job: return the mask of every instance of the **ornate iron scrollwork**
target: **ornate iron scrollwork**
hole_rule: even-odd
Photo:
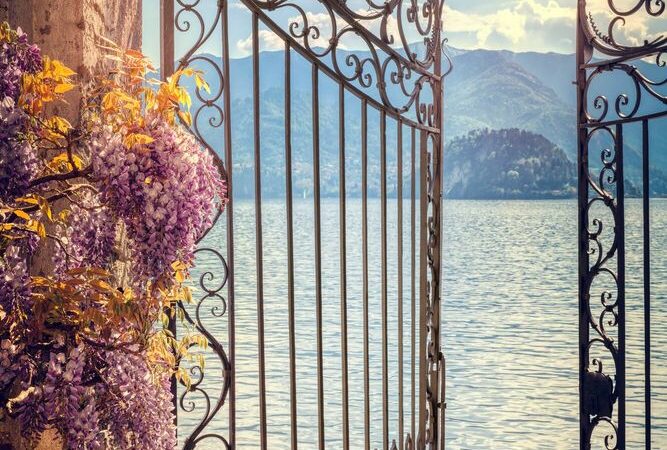
[[[422,246],[427,256],[427,265],[424,269],[426,295],[420,301],[426,304],[427,338],[419,344],[426,347],[425,371],[419,374],[426,382],[425,431],[415,442],[410,434],[405,435],[404,448],[436,448],[442,410],[444,406],[442,379],[444,368],[440,346],[440,260],[442,80],[452,69],[451,59],[441,50],[444,42],[441,38],[443,0],[390,0],[382,2],[366,0],[366,10],[354,9],[343,0],[325,0],[318,2],[295,0],[241,0],[242,4],[275,34],[312,63],[373,106],[425,134],[427,145],[421,150],[428,153],[428,163],[421,169],[427,171],[427,217],[424,222],[428,229],[426,241]],[[220,394],[213,398],[204,388],[204,373],[201,367],[192,366],[193,384],[183,391],[178,404],[182,411],[193,412],[200,401],[204,404],[203,418],[184,442],[185,449],[193,449],[204,440],[218,441],[222,448],[234,448],[234,439],[205,431],[215,416],[221,411],[233,386],[234,369],[223,344],[208,330],[201,314],[207,311],[216,319],[227,315],[227,303],[223,293],[227,286],[229,268],[223,254],[211,248],[200,248],[197,253],[212,256],[219,271],[207,270],[199,279],[199,288],[204,295],[196,302],[194,316],[183,308],[186,321],[206,337],[222,368]],[[196,64],[218,79],[207,81],[215,89],[209,93],[195,87],[196,108],[193,112],[192,132],[214,157],[222,174],[227,178],[223,162],[208,141],[204,129],[229,126],[223,103],[227,100],[229,82],[224,59],[222,65],[201,51],[221,27],[225,26],[228,0],[218,0],[215,15],[203,17],[201,7],[207,0],[175,0],[173,22],[166,25],[176,31],[194,36],[194,43],[178,62],[179,69]],[[283,28],[271,16],[277,11],[292,11],[294,14]],[[425,51],[419,54],[411,43],[416,38],[424,42]],[[344,45],[349,38],[358,44],[353,50]],[[313,7],[322,8],[314,21]],[[208,309],[209,302],[217,302]]]
[[[600,371],[587,371],[584,382],[586,386],[585,393],[586,396],[584,400],[585,405],[584,408],[587,413],[592,416],[611,417],[613,413],[613,381],[609,376]]]
[[[305,10],[298,0],[240,0],[250,9],[260,14],[269,22],[273,31],[307,54],[332,70],[336,78],[346,82],[350,88],[378,100],[381,108],[399,115],[412,112],[418,124],[440,130],[439,119],[434,116],[433,100],[441,80],[451,69],[451,61],[447,55],[440,52],[441,45],[440,38],[442,4],[440,0],[392,0],[381,3],[366,0],[368,8],[364,11],[354,10],[344,1],[307,2],[309,7],[320,5],[324,11],[317,15],[318,21],[311,20],[316,14]],[[271,22],[270,17],[271,13],[280,10],[294,11],[295,16],[290,18],[287,26],[283,28]],[[420,56],[408,42],[409,29],[413,36],[421,39],[425,45],[424,55]],[[362,48],[348,49],[344,44],[346,38],[355,38]],[[436,63],[440,64],[441,53],[446,69],[437,73],[433,70]],[[398,49],[391,46],[398,42]],[[376,32],[370,30],[378,28]]]
[[[421,247],[426,254],[426,266],[421,269],[425,271],[421,281],[426,287],[425,291],[426,297],[420,300],[425,303],[425,315],[423,319],[426,333],[424,343],[426,360],[421,368],[426,372],[421,374],[424,379],[425,398],[423,414],[425,418],[420,429],[421,433],[417,440],[418,448],[425,448],[434,449],[440,446],[439,439],[442,439],[440,420],[444,406],[443,389],[441,382],[444,371],[440,340],[440,307],[441,303],[440,272],[440,259],[441,243],[440,239],[441,217],[441,157],[440,136],[428,133],[424,138],[422,149],[425,173],[426,181],[425,190],[421,194],[426,196],[426,211],[425,224],[427,232],[426,245]]]
[[[226,287],[228,276],[228,267],[222,254],[212,248],[200,248],[195,251],[195,255],[207,254],[214,257],[219,264],[222,275],[220,281],[216,280],[216,275],[213,271],[208,270],[200,275],[198,288],[203,291],[203,296],[196,302],[194,319],[191,317],[184,305],[180,304],[185,320],[207,339],[208,344],[220,361],[221,365],[220,382],[221,388],[217,399],[213,400],[202,385],[204,378],[204,368],[198,365],[191,366],[190,371],[194,378],[190,386],[183,390],[179,400],[179,407],[186,412],[194,412],[196,405],[195,400],[186,400],[197,394],[204,402],[204,413],[202,418],[190,435],[184,441],[184,450],[190,450],[196,448],[197,444],[204,440],[215,440],[226,449],[231,448],[227,439],[218,433],[203,433],[206,428],[224,405],[231,385],[231,365],[224,347],[203,323],[201,313],[204,305],[214,301],[209,310],[211,316],[218,319],[224,317],[227,311],[227,302],[222,293]]]
[[[578,46],[577,50],[579,110],[579,243],[580,381],[581,449],[590,449],[595,438],[607,449],[625,449],[625,253],[624,211],[623,130],[626,123],[648,120],[663,113],[647,112],[641,108],[650,100],[654,104],[667,104],[667,76],[653,79],[641,72],[647,61],[652,60],[657,70],[666,66],[667,37],[663,34],[652,37],[644,36],[634,41],[622,40],[619,30],[630,20],[641,15],[649,19],[661,17],[667,9],[665,0],[638,0],[621,9],[614,0],[603,0],[603,12],[590,10],[585,0],[578,0]],[[630,81],[627,89],[623,83],[615,82],[619,90],[611,99],[599,91],[598,80],[606,76],[618,76]],[[600,19],[609,21],[605,26],[600,26]]]
[[[207,327],[203,315],[207,310],[211,318],[220,319],[226,316],[228,309],[227,301],[224,295],[229,277],[229,268],[223,254],[212,248],[200,246],[195,252],[196,257],[206,256],[208,265],[204,272],[200,274],[195,292],[201,292],[201,297],[195,302],[193,315],[189,313],[189,307],[179,304],[185,322],[206,338],[208,347],[219,362],[221,372],[219,374],[219,392],[214,396],[204,387],[205,375],[204,368],[196,364],[189,367],[192,378],[190,386],[183,385],[177,404],[180,410],[187,413],[194,413],[203,404],[202,416],[190,434],[182,440],[184,450],[193,450],[203,441],[215,441],[218,448],[232,449],[229,439],[218,433],[206,432],[207,427],[221,410],[227,401],[232,381],[232,365],[222,342]],[[193,33],[197,36],[193,45],[178,62],[178,70],[196,64],[201,68],[205,65],[209,76],[213,73],[217,80],[208,79],[209,86],[218,86],[211,92],[195,87],[194,95],[197,100],[197,105],[193,112],[191,131],[202,145],[213,157],[223,178],[227,179],[224,163],[218,154],[202,133],[204,127],[220,128],[226,119],[220,103],[224,97],[224,80],[226,75],[213,59],[199,52],[202,46],[208,42],[221,22],[223,4],[219,3],[214,17],[209,27],[198,9],[202,0],[175,0],[173,22],[165,25],[180,33]],[[212,222],[209,231],[216,225],[222,213],[222,207]],[[199,238],[201,243],[205,235]]]

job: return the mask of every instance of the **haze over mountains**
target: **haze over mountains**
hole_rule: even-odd
[[[490,174],[495,159],[479,153],[500,151],[507,160],[503,166],[508,171],[519,172],[525,168],[525,156],[543,161],[531,169],[546,172],[535,177],[537,185],[515,186],[510,198],[558,197],[573,196],[572,173],[576,159],[576,92],[572,81],[575,75],[574,55],[477,50],[451,50],[455,69],[445,80],[445,170],[447,174],[462,173],[462,167]],[[261,52],[260,57],[260,126],[263,196],[284,196],[284,52]],[[253,157],[252,58],[231,60],[232,140],[234,151],[234,179],[236,196],[250,196],[253,192]],[[299,56],[292,56],[292,136],[295,192],[308,196],[312,191],[311,71],[309,63]],[[322,74],[320,80],[320,123],[321,183],[323,195],[338,195],[338,86]],[[352,95],[346,95],[345,121],[347,186],[348,196],[360,194],[361,107],[358,100]],[[667,195],[667,137],[658,135],[654,130],[667,126],[667,121],[652,126],[652,189],[655,195]],[[369,194],[379,194],[379,113],[369,108]],[[641,177],[640,127],[627,126],[626,131],[626,178],[635,185]],[[445,194],[457,198],[484,197],[485,193],[498,192],[496,176],[476,181],[492,184],[474,194],[460,185],[461,179],[449,176],[445,180]],[[390,196],[396,188],[396,122],[390,119],[387,125],[388,169]],[[450,152],[450,143],[476,148],[474,140],[487,135],[477,132],[471,135],[472,139],[455,139],[483,129],[495,130],[512,129],[530,131],[530,134],[505,131],[479,143],[477,151]],[[601,80],[597,88],[609,95],[612,101],[628,86],[626,79],[609,77]],[[223,128],[200,127],[213,148],[222,149]],[[204,72],[214,94],[219,88],[219,79],[209,64],[198,64]],[[404,182],[409,184],[409,132],[404,130]],[[201,111],[200,125],[218,116],[212,107]],[[650,75],[655,75],[656,67],[640,61],[638,65]],[[597,161],[595,153],[591,153],[592,165]],[[218,64],[220,58],[206,55]],[[548,180],[548,185],[540,186],[541,180]],[[656,106],[648,100],[647,107]]]

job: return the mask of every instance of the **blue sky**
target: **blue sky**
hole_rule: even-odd
[[[574,53],[576,0],[447,0],[444,17],[445,35],[453,47],[469,49],[478,48],[545,52]],[[250,53],[250,14],[239,0],[230,0],[230,42],[232,57],[242,57]],[[153,58],[157,58],[159,45],[159,15],[158,0],[144,0],[144,51]],[[322,7],[317,0],[298,0],[298,4],[312,12],[311,23],[321,22],[324,32],[328,23]],[[643,34],[651,27],[648,19],[639,17],[623,29],[623,34],[629,36]],[[267,50],[282,48],[282,43],[269,30],[260,30],[261,48]],[[286,8],[270,14],[277,22],[286,25],[296,14],[294,10]],[[214,16],[216,0],[202,0],[198,8],[207,21]],[[220,55],[220,38],[214,35],[204,50]],[[366,4],[365,0],[347,0],[351,8],[362,10]],[[193,43],[182,38],[185,33],[179,33],[180,51]],[[193,15],[183,14],[182,20],[191,20],[193,29],[198,28]],[[345,42],[349,48],[361,47],[359,42]],[[597,0],[600,5],[606,4],[606,0]],[[590,0],[595,10],[596,0]],[[417,36],[413,35],[411,39],[416,40]]]

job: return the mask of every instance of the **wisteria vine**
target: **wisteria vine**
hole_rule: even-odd
[[[37,442],[46,430],[55,430],[64,449],[166,449],[176,447],[170,380],[174,375],[187,384],[187,374],[177,366],[180,359],[197,357],[189,349],[206,343],[202,336],[187,333],[178,341],[165,327],[178,302],[189,300],[190,293],[184,286],[197,242],[226,203],[226,185],[215,162],[183,125],[190,125],[189,96],[178,80],[184,76],[194,77],[200,90],[209,88],[198,72],[186,68],[164,82],[149,78],[153,68],[141,53],[105,43],[116,76],[97,79],[87,91],[74,127],[67,119],[50,114],[48,106],[76,87],[76,74],[58,61],[42,55],[21,30],[0,25],[0,311],[0,425],[17,428],[27,442]]]

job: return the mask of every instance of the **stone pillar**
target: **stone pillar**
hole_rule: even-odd
[[[107,62],[104,57],[104,50],[99,48],[100,36],[107,38],[124,48],[140,49],[142,34],[142,0],[0,0],[0,21],[7,21],[13,28],[20,27],[27,33],[31,41],[39,45],[44,55],[59,60],[79,74],[77,80],[82,87],[96,75],[103,75]],[[62,439],[52,430],[47,430],[40,441],[31,443],[21,439],[17,424],[7,418],[0,417],[0,450],[11,449],[21,450],[25,449],[44,450],[65,448]],[[67,104],[63,103],[53,106],[53,113],[67,118],[74,123],[80,106],[81,92],[75,89],[66,95]],[[37,266],[50,264],[50,252],[46,251],[38,257],[42,262],[37,261]],[[36,272],[45,272],[38,267]]]
[[[29,35],[31,41],[39,45],[44,54],[59,60],[77,72],[79,82],[84,84],[96,74],[103,74],[105,64],[104,51],[97,46],[101,43],[99,36],[112,40],[122,47],[140,49],[142,34],[142,0],[0,0],[0,21],[8,21],[13,28],[20,27]],[[80,92],[70,92],[67,97],[68,105],[57,105],[54,112],[70,119],[75,119],[80,97]]]

